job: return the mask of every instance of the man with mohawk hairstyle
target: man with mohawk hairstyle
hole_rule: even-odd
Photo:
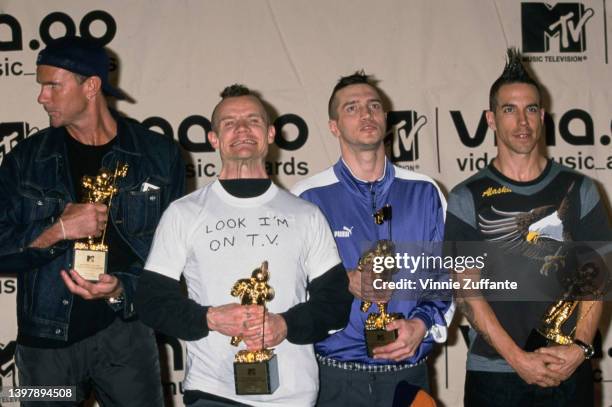
[[[543,132],[544,111],[541,101],[541,88],[522,65],[520,55],[514,48],[507,51],[508,60],[502,74],[491,86],[487,122],[497,138],[497,155],[489,166],[455,187],[449,195],[445,240],[452,242],[496,242],[502,247],[499,258],[490,255],[483,273],[493,272],[505,278],[522,278],[531,285],[540,287],[550,284],[549,267],[555,253],[546,252],[547,248],[565,246],[572,241],[608,241],[612,238],[605,211],[594,183],[591,179],[545,157],[539,147]],[[464,401],[466,406],[583,406],[594,405],[592,374],[589,359],[594,354],[592,345],[602,308],[602,301],[580,301],[577,314],[566,329],[573,332],[573,342],[566,345],[554,345],[529,351],[528,339],[533,329],[540,327],[543,316],[553,303],[550,299],[530,298],[520,301],[521,292],[513,293],[513,301],[494,301],[485,293],[467,293],[459,291],[456,298],[457,306],[471,323]],[[478,278],[480,270],[468,270],[460,277]]]

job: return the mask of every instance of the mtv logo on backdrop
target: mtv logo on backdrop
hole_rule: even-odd
[[[414,162],[418,160],[419,156],[419,148],[418,139],[420,130],[427,122],[427,118],[414,111],[389,111],[387,117],[387,131],[385,143],[391,145],[390,151],[392,162]]]
[[[14,355],[16,347],[16,341],[10,341],[6,346],[0,342],[0,388],[8,386],[4,381],[10,377],[11,379],[11,386],[16,388],[16,375],[17,377],[16,367],[14,359]]]
[[[522,46],[522,51],[526,53],[542,53],[551,51],[551,40],[556,39],[559,45],[559,49],[554,51],[565,53],[574,53],[585,52],[587,48],[586,37],[586,23],[594,14],[593,9],[587,8],[581,3],[557,3],[553,6],[546,3],[529,2],[521,4]]]
[[[18,142],[26,138],[39,129],[37,128],[30,129],[29,124],[24,122],[5,122],[0,124],[0,164],[2,164],[3,158],[16,146]]]
[[[169,405],[175,405],[172,401],[173,397],[184,393],[182,379],[183,373],[179,374],[173,373],[178,371],[182,372],[184,369],[184,362],[183,347],[177,338],[157,333],[156,338],[158,347],[162,376],[162,384],[164,395]]]

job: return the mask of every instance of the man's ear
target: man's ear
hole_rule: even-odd
[[[330,119],[328,122],[328,126],[331,132],[335,137],[339,138],[340,136],[340,130],[338,129],[337,120]]]
[[[494,112],[489,110],[485,113],[487,123],[489,128],[494,131],[496,131],[495,116]]]
[[[93,97],[97,95],[102,93],[102,83],[101,79],[97,76],[91,76],[86,79],[84,83],[86,95],[88,99],[93,99]]]
[[[267,134],[267,140],[268,144],[270,144],[274,143],[276,131],[276,129],[273,125],[269,125],[268,127]]]
[[[209,131],[207,135],[208,140],[213,148],[216,150],[218,150],[219,144],[219,139],[215,131]]]

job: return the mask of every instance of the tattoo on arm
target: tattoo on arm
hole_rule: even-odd
[[[491,339],[488,333],[481,329],[477,324],[473,309],[469,302],[462,298],[457,298],[456,301],[457,307],[463,314],[468,320],[472,327],[489,345],[493,346]]]

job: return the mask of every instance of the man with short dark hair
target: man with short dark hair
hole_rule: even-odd
[[[39,54],[37,61],[37,81],[41,87],[38,101],[48,114],[51,126],[19,143],[4,160],[0,169],[0,253],[3,271],[16,272],[18,277],[18,332],[16,358],[21,386],[76,386],[73,402],[64,401],[62,405],[77,405],[88,398],[93,389],[98,402],[106,406],[163,406],[157,349],[153,332],[138,320],[133,305],[135,289],[159,218],[170,202],[182,195],[184,186],[184,166],[175,142],[109,110],[105,96],[125,97],[108,82],[108,57],[103,48],[96,43],[79,37],[65,37],[51,41]],[[104,235],[108,250],[107,273],[98,275],[99,281],[86,281],[75,268],[74,241]],[[128,164],[127,176],[117,180],[112,206],[99,203],[81,203],[87,191],[81,184],[84,176],[96,177],[102,167],[115,170],[119,164]]]
[[[366,249],[364,243],[372,245],[381,240],[389,240],[400,244],[443,241],[443,232],[445,201],[435,182],[426,176],[394,166],[385,156],[386,115],[380,93],[372,80],[361,71],[340,79],[332,91],[328,105],[330,131],[340,142],[341,158],[333,167],[298,183],[292,189],[293,193],[319,206],[332,227],[344,266],[348,271],[350,293],[354,295],[349,323],[345,328],[315,345],[320,371],[321,387],[318,406],[391,406],[395,392],[405,385],[429,390],[426,360],[435,343],[445,341],[453,310],[450,297],[423,301],[415,295],[408,298],[392,297],[388,305],[388,312],[401,313],[403,317],[388,324],[387,331],[397,330],[399,336],[392,343],[374,348],[372,358],[367,355],[364,327],[369,312],[379,312],[375,303],[367,313],[360,309],[362,300],[375,301],[385,295],[373,289],[370,274],[357,271],[358,264]],[[392,210],[391,218],[385,218],[380,222],[375,221],[376,215],[388,204]]]
[[[351,298],[347,288],[347,279],[328,225],[318,208],[278,188],[269,178],[265,169],[265,158],[276,133],[259,97],[240,84],[224,89],[212,115],[213,130],[207,135],[211,145],[220,152],[222,163],[219,179],[173,203],[162,218],[137,292],[137,307],[145,323],[166,334],[187,340],[188,361],[184,385],[185,391],[184,401],[188,406],[283,405],[295,407],[314,405],[318,389],[317,368],[311,343],[325,338],[331,329],[340,329],[346,324]],[[236,395],[233,368],[234,355],[241,349],[230,345],[230,337],[241,337],[247,349],[273,348],[278,358],[279,387],[271,395]],[[274,298],[266,304],[267,310],[261,305],[242,305],[230,294],[236,281],[249,277],[265,260],[269,266],[268,285],[274,289]],[[182,275],[186,280],[189,298],[182,296],[179,281]]]
[[[582,406],[593,405],[593,386],[591,368],[588,360],[593,354],[592,344],[602,309],[602,301],[580,301],[574,320],[565,315],[567,334],[573,338],[569,344],[549,346],[530,351],[529,338],[532,330],[541,328],[543,315],[550,310],[551,301],[535,298],[526,292],[529,286],[550,288],[553,267],[563,267],[565,259],[555,265],[561,252],[547,249],[566,246],[573,241],[608,241],[612,238],[605,211],[593,181],[587,177],[544,157],[539,148],[543,132],[544,111],[540,86],[522,65],[520,54],[509,48],[507,62],[502,74],[493,84],[490,91],[490,109],[486,114],[488,125],[496,133],[497,155],[490,165],[454,188],[450,193],[445,234],[445,239],[452,242],[487,242],[487,248],[496,250],[497,256],[490,251],[484,271],[472,270],[457,274],[463,286],[464,276],[477,281],[483,271],[504,278],[527,283],[504,300],[491,299],[492,292],[459,291],[456,299],[458,307],[470,322],[471,327],[464,400],[466,406]],[[471,250],[470,243],[456,243]]]

